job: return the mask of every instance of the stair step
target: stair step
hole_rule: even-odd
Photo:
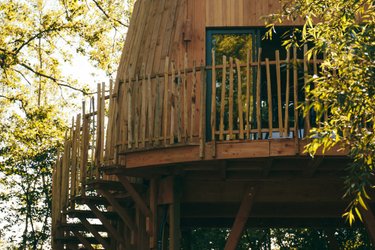
[[[66,237],[56,238],[57,242],[58,241],[65,244],[81,244],[80,240],[77,237],[73,236],[64,236]],[[89,243],[94,244],[101,245],[94,237],[84,237]],[[104,238],[105,240],[109,242],[109,240],[108,238]]]
[[[73,230],[80,231],[87,231],[86,227],[81,223],[65,223],[60,225],[60,228],[66,231],[75,231]],[[107,232],[105,227],[103,225],[93,224],[91,225],[99,232]]]
[[[98,196],[78,196],[74,198],[73,201],[78,204],[86,204],[105,205],[109,205],[109,203],[104,197]],[[115,198],[121,203],[129,200],[132,197],[128,194],[114,194]]]
[[[70,217],[73,218],[73,217],[77,218],[81,217],[88,218],[97,218],[94,213],[90,210],[69,210],[65,213]],[[105,211],[107,212],[102,212],[105,217],[109,219],[118,219],[118,217],[117,213],[113,212]]]

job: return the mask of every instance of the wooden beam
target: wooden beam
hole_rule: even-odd
[[[117,176],[121,183],[130,195],[136,204],[141,210],[143,214],[147,217],[149,217],[151,216],[151,212],[143,198],[141,196],[130,182],[127,177],[122,175],[119,175]]]
[[[158,190],[158,179],[156,178],[152,178],[150,182],[150,207],[152,215],[149,221],[148,225],[149,225],[150,245],[150,249],[156,249],[157,247],[157,235],[158,231],[157,222],[158,224],[157,217],[158,215],[157,210]]]
[[[94,249],[89,241],[86,240],[82,234],[75,230],[72,231],[73,233],[85,247],[85,248],[90,250],[94,250]]]
[[[133,220],[129,214],[128,211],[125,210],[111,193],[105,190],[99,189],[98,191],[104,196],[111,205],[113,208],[119,215],[124,222],[132,231],[136,231],[136,226]]]
[[[106,249],[111,249],[111,247],[107,241],[103,238],[95,228],[93,225],[91,225],[87,219],[83,217],[79,217],[80,220],[86,229],[91,233],[92,233],[96,240]]]
[[[227,250],[235,250],[241,237],[247,221],[250,214],[250,211],[253,204],[253,202],[255,191],[255,187],[251,186],[249,186],[245,193],[241,203],[240,208],[236,216],[235,220],[228,238],[224,249]]]
[[[272,168],[273,163],[273,159],[271,157],[269,160],[268,158],[265,162],[265,164],[263,170],[263,176],[266,177],[268,176]]]
[[[174,178],[173,183],[173,201],[169,206],[169,235],[170,239],[169,248],[171,250],[177,250],[181,249],[181,225],[180,227],[181,221],[181,187],[180,182],[178,178]]]
[[[101,222],[106,229],[107,229],[110,236],[114,237],[116,241],[117,241],[125,247],[125,241],[123,237],[113,226],[110,222],[103,214],[95,205],[89,203],[88,205],[90,209]]]
[[[364,223],[370,238],[372,242],[373,246],[375,246],[375,217],[370,207],[367,204],[367,210],[360,206],[359,208],[362,216],[363,217],[363,221]]]

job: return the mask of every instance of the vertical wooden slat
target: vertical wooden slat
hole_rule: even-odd
[[[311,127],[310,116],[310,103],[307,90],[308,84],[309,86],[308,79],[308,68],[307,55],[307,51],[308,49],[307,44],[305,44],[303,54],[304,52],[304,80],[305,98],[305,105],[307,108],[308,109],[306,113],[305,111],[305,133],[304,131],[305,136],[308,135]]]
[[[193,61],[193,67],[192,84],[191,103],[191,109],[190,134],[190,142],[193,142],[194,132],[195,117],[196,107],[196,63],[197,62]]]
[[[163,129],[164,145],[167,145],[167,141],[168,123],[168,88],[168,79],[169,59],[167,56],[165,60],[164,77],[164,93],[163,112],[163,118],[164,116],[163,123]]]
[[[225,54],[223,57],[223,61],[222,80],[221,92],[220,111],[220,131],[219,138],[220,140],[224,140],[224,123],[225,105],[226,87],[226,76],[227,60]]]
[[[204,156],[205,141],[206,139],[205,134],[205,130],[206,126],[205,125],[206,117],[205,113],[206,93],[206,84],[205,80],[206,80],[205,68],[202,64],[200,68],[201,79],[200,86],[201,84],[200,95],[200,122],[199,130],[200,150],[200,157],[203,158]]]
[[[188,100],[188,95],[187,90],[188,92],[187,81],[187,74],[188,62],[187,53],[185,53],[184,56],[184,63],[183,82],[183,109],[184,117],[183,136],[186,142],[187,142],[188,130],[188,103],[187,98]]]
[[[289,136],[289,108],[290,90],[290,49],[287,49],[286,62],[286,87],[285,91],[286,95],[285,100],[285,123],[284,128],[285,128],[284,132],[284,136]]]
[[[141,71],[142,77],[142,84],[140,89],[141,91],[142,100],[141,109],[141,143],[140,147],[143,148],[145,147],[146,133],[146,123],[147,107],[146,105],[148,101],[147,102],[146,98],[148,95],[148,89],[147,85],[145,69],[145,65],[143,63]]]
[[[236,59],[238,84],[237,95],[238,114],[239,120],[239,139],[244,139],[243,118],[243,113],[242,94],[242,83],[241,74],[240,61],[237,59]]]
[[[101,124],[100,120],[101,114],[101,85],[99,82],[97,85],[97,109],[96,120],[97,124],[96,131],[96,138],[95,157],[95,174],[96,178],[99,178],[99,171],[100,159],[101,145],[100,141],[101,135]]]
[[[175,129],[176,111],[176,107],[175,109],[176,103],[176,82],[175,67],[175,63],[173,62],[171,63],[172,71],[171,89],[170,106],[171,110],[170,123],[170,144],[174,144]]]
[[[257,71],[257,77],[256,96],[256,109],[257,123],[258,135],[258,139],[262,139],[261,124],[261,58],[262,48],[259,48],[258,51]]]
[[[140,116],[140,103],[139,99],[141,99],[140,92],[141,87],[140,87],[138,74],[136,77],[135,83],[133,86],[133,99],[135,112],[134,119],[134,147],[137,148],[139,147],[139,136]]]
[[[163,104],[162,100],[164,100],[164,92],[162,88],[163,86],[160,80],[159,76],[156,76],[156,92],[157,94],[155,100],[155,122],[154,131],[155,145],[159,145],[160,141],[161,130],[162,124],[162,116]]]
[[[268,105],[268,114],[269,132],[269,138],[272,138],[273,124],[272,125],[273,120],[272,101],[272,94],[271,83],[270,68],[269,59],[267,58],[265,59],[266,65],[266,69],[267,87]]]
[[[230,62],[229,81],[229,116],[228,120],[229,124],[229,140],[232,140],[233,138],[233,105],[234,85],[233,72],[234,68],[233,63],[233,59],[234,58],[230,57]]]
[[[154,128],[155,122],[155,115],[154,111],[155,107],[153,107],[154,101],[154,94],[152,91],[152,85],[151,76],[152,75],[148,74],[147,79],[147,110],[148,134],[149,143],[150,147],[152,145]],[[157,94],[156,98],[160,98],[159,94],[158,96]]]
[[[250,139],[250,129],[251,131],[250,124],[250,117],[248,116],[252,115],[250,113],[250,77],[251,73],[250,72],[251,56],[251,51],[249,48],[247,51],[246,76],[246,116],[245,114],[246,120],[246,138],[249,139]]]
[[[211,52],[212,56],[212,81],[211,86],[212,90],[211,101],[211,139],[213,143],[213,147],[212,154],[214,158],[216,154],[215,144],[216,145],[215,141],[216,123],[216,69],[215,52],[213,48]]]
[[[297,55],[297,48],[295,47],[293,47],[293,71],[294,97],[294,138],[298,141],[298,99],[298,82]]]
[[[181,84],[181,72],[179,68],[178,67],[177,73],[178,71],[177,84],[177,91],[176,104],[177,122],[177,137],[178,143],[181,143],[182,139],[182,115],[183,110],[181,108],[182,101],[181,100],[181,89],[182,91]]]
[[[104,125],[105,109],[105,82],[102,82],[102,87],[101,101],[101,105],[100,120],[101,124],[100,129],[101,127],[100,136],[100,164],[102,165],[104,162],[104,143],[105,129]]]
[[[128,79],[127,94],[127,103],[128,111],[127,124],[128,132],[127,130],[128,138],[128,148],[131,149],[133,145],[133,114],[132,116],[133,110],[133,103],[132,92],[134,92],[133,87],[134,85],[131,80],[130,75]]]
[[[83,102],[82,109],[83,120],[82,133],[82,142],[81,147],[82,145],[81,154],[80,172],[81,178],[81,195],[85,196],[85,187],[87,172],[88,149],[89,147],[89,117],[86,116],[86,107],[85,102]]]
[[[95,158],[96,151],[95,144],[95,115],[92,115],[91,117],[92,121],[91,136],[91,155],[90,174],[90,179],[93,179],[94,174]],[[94,114],[95,108],[95,98],[93,97],[91,97],[90,104],[90,113]]]
[[[277,89],[278,107],[278,117],[279,131],[279,135],[282,136],[283,134],[283,126],[282,107],[282,101],[281,86],[281,82],[280,63],[280,57],[279,50],[276,50],[275,54],[276,62],[276,71],[277,85]]]

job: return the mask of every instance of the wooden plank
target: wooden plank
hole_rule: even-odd
[[[177,121],[177,139],[178,143],[181,143],[182,139],[182,115],[183,110],[181,108],[182,102],[181,98],[182,94],[181,81],[181,72],[179,68],[177,70],[178,74],[177,79],[177,83],[176,81],[177,87],[176,105]]]
[[[187,78],[188,60],[187,53],[185,53],[184,56],[184,63],[183,82],[183,110],[184,118],[183,135],[185,142],[186,143],[188,139],[188,83]]]
[[[169,144],[174,144],[175,131],[176,111],[176,81],[175,68],[175,64],[172,60],[171,67],[171,71],[172,69],[171,76],[172,74],[171,85],[170,104],[171,111],[170,122],[170,139]]]
[[[126,125],[127,123],[127,133],[128,149],[131,149],[133,146],[133,97],[132,99],[133,93],[133,83],[130,79],[130,76],[129,78],[128,85],[126,90],[127,96],[127,105],[128,111],[127,109],[128,115],[127,120]],[[130,68],[129,71],[130,73]]]
[[[141,93],[142,102],[141,107],[141,142],[140,147],[143,148],[145,147],[146,133],[146,127],[147,109],[147,105],[148,101],[146,98],[148,97],[148,93],[149,87],[148,89],[147,83],[145,69],[145,64],[143,64],[142,67],[141,73],[142,77]]]
[[[223,55],[223,61],[222,80],[221,92],[220,111],[220,131],[219,140],[224,140],[224,134],[223,136],[224,127],[224,123],[225,105],[226,87],[226,71],[227,65],[226,67],[227,60],[225,55]]]
[[[294,138],[296,138],[296,142],[298,142],[298,74],[297,55],[297,48],[295,47],[293,47],[293,82],[294,100]]]
[[[191,100],[191,111],[190,130],[190,143],[192,143],[193,142],[195,126],[194,127],[195,122],[196,108],[196,88],[197,84],[196,75],[196,63],[197,62],[193,61],[193,66],[192,81]]]
[[[262,48],[259,48],[258,51],[258,58],[257,73],[257,77],[256,96],[256,109],[257,123],[258,135],[258,139],[262,139],[261,124],[261,58]]]
[[[85,196],[85,188],[87,176],[87,168],[88,158],[89,142],[90,144],[89,137],[89,125],[90,127],[89,121],[89,117],[85,117],[85,102],[83,102],[83,108],[82,106],[83,113],[83,117],[82,138],[82,142],[81,147],[82,145],[81,154],[80,172],[81,182],[81,195]]]
[[[125,246],[125,241],[123,237],[114,227],[111,223],[95,205],[89,203],[87,204],[90,209],[101,222],[103,225],[107,230],[110,236],[115,238],[115,240],[124,246]]]
[[[268,114],[269,132],[269,136],[270,140],[272,138],[273,124],[272,125],[273,120],[272,103],[272,95],[271,82],[270,69],[269,60],[270,59],[266,58],[266,69],[267,87],[268,105]]]
[[[127,177],[122,175],[118,175],[118,178],[123,186],[127,191],[130,195],[136,204],[141,210],[143,214],[147,217],[150,217],[151,215],[151,214],[150,210],[146,204],[146,203],[139,193],[136,190],[130,182]]]
[[[149,140],[149,145],[151,146],[153,141],[154,135],[154,126],[156,122],[155,115],[155,111],[156,107],[154,105],[155,95],[156,93],[152,91],[153,88],[150,74],[148,74],[147,79],[147,115],[148,129],[148,133],[147,137]],[[156,95],[156,98],[159,99],[160,97],[160,95]]]
[[[307,52],[308,48],[306,43],[304,46],[303,54],[304,52],[304,59],[303,63],[304,67],[304,80],[305,98],[305,108],[306,106],[308,110],[305,113],[305,136],[307,136],[308,135],[311,128],[310,115],[310,103],[307,90],[309,84],[310,84],[308,80],[308,65]]]
[[[239,210],[237,214],[233,225],[231,231],[229,235],[224,249],[227,250],[233,250],[237,249],[238,243],[241,237],[250,213],[253,203],[255,192],[255,188],[251,186],[246,190],[246,191],[242,200]]]
[[[250,121],[251,112],[250,107],[250,90],[251,92],[250,84],[253,81],[250,81],[250,78],[252,74],[250,71],[251,58],[252,58],[251,50],[249,48],[247,51],[246,76],[246,105],[245,103],[246,109],[246,115],[245,113],[246,121],[246,138],[249,139],[250,139],[250,132],[251,128]]]
[[[237,72],[238,83],[237,96],[238,111],[239,123],[239,139],[244,139],[244,130],[243,113],[242,94],[242,83],[241,72],[240,61],[237,59],[236,58]]]
[[[133,219],[128,212],[128,211],[125,210],[116,199],[110,192],[102,189],[101,189],[97,191],[99,191],[111,205],[113,208],[118,214],[123,221],[129,228],[131,230],[134,232],[137,231],[137,228],[133,220]]]
[[[133,86],[134,88],[133,93],[133,97],[132,99],[134,103],[134,113],[135,111],[134,118],[134,148],[138,148],[139,146],[139,138],[140,114],[140,102],[139,100],[141,99],[140,92],[141,86],[140,88],[139,78],[137,74],[136,77],[135,83]]]
[[[90,250],[94,250],[94,249],[89,241],[85,239],[85,238],[81,233],[76,230],[72,230],[73,233],[85,247],[85,248]]]
[[[167,141],[168,123],[168,103],[169,89],[168,82],[169,75],[168,77],[169,63],[169,59],[167,56],[165,60],[164,75],[164,93],[163,112],[163,119],[164,117],[163,124],[163,129],[164,145],[167,145]]]
[[[286,61],[286,84],[285,95],[286,93],[285,102],[286,107],[285,110],[285,123],[284,128],[285,128],[284,132],[284,136],[289,136],[289,108],[290,90],[290,49],[287,50]]]
[[[101,125],[100,128],[101,129],[100,134],[100,166],[104,164],[104,144],[105,128],[104,124],[105,110],[105,84],[106,83],[102,82],[102,86],[101,91],[102,91],[101,96],[101,100],[100,98],[101,103],[100,120]]]
[[[280,137],[283,136],[283,126],[282,107],[282,102],[281,83],[281,75],[280,68],[281,70],[280,63],[280,55],[279,50],[276,50],[275,54],[276,62],[276,72],[277,84],[278,110],[278,115],[279,133]]]
[[[199,154],[200,158],[204,158],[204,149],[206,141],[205,131],[206,129],[206,104],[205,106],[206,100],[206,76],[205,67],[201,64],[200,71],[201,78],[200,85],[201,86],[200,93],[200,119],[199,134],[200,148],[200,152]]]
[[[159,76],[157,76],[156,79],[156,90],[157,94],[155,100],[155,122],[154,131],[155,145],[158,145],[159,143],[160,138],[161,134],[162,120],[163,107],[164,95],[163,86],[160,80]]]
[[[232,140],[233,138],[233,105],[234,85],[233,73],[234,69],[233,63],[233,59],[231,56],[229,60],[230,65],[229,74],[229,108],[228,112],[229,134],[229,140]]]
[[[216,137],[215,139],[216,123],[216,66],[215,53],[214,49],[211,50],[212,60],[212,80],[211,87],[212,91],[211,100],[211,138],[213,147],[212,156],[215,157],[216,152],[215,147],[215,143]]]
[[[84,217],[79,217],[79,219],[85,228],[91,233],[92,233],[96,240],[106,249],[111,249],[111,247],[107,241],[101,236],[94,226],[90,224],[88,220]]]

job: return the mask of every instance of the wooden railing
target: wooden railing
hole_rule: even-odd
[[[185,55],[184,66],[180,67],[166,57],[164,74],[146,75],[143,67],[141,75],[133,78],[127,77],[113,87],[111,82],[107,91],[104,84],[99,84],[97,94],[88,101],[83,103],[82,113],[75,117],[65,139],[63,152],[59,154],[53,176],[54,188],[53,192],[55,213],[75,206],[72,198],[81,195],[86,195],[86,185],[89,181],[101,178],[99,168],[107,165],[122,164],[119,156],[134,151],[145,150],[182,145],[200,145],[200,157],[204,157],[204,146],[207,141],[215,142],[237,140],[253,140],[279,138],[302,138],[307,134],[311,126],[315,126],[315,121],[312,117],[313,113],[304,117],[297,107],[301,102],[310,102],[305,98],[304,87],[308,85],[308,75],[317,74],[320,62],[315,55],[310,61],[304,56],[299,57],[295,47],[291,52],[287,51],[284,58],[280,58],[280,52],[276,50],[274,60],[262,59],[262,50],[257,51],[257,60],[253,60],[249,50],[245,62],[232,58],[222,57],[222,64],[218,64],[213,50],[211,66],[197,66],[194,61],[192,67],[188,68],[188,59]],[[304,55],[308,48],[304,47]]]
[[[66,133],[64,142],[63,151],[58,154],[52,177],[53,181],[52,192],[52,230],[56,230],[57,225],[65,221],[66,217],[63,213],[69,208],[74,209],[75,205],[74,200],[75,196],[85,196],[87,192],[86,186],[89,181],[101,178],[99,169],[104,163],[104,159],[105,141],[104,132],[107,126],[105,113],[108,106],[110,96],[106,95],[105,84],[98,84],[97,97],[92,96],[88,101],[84,101],[82,107],[82,112],[72,119],[72,124],[70,128]]]

